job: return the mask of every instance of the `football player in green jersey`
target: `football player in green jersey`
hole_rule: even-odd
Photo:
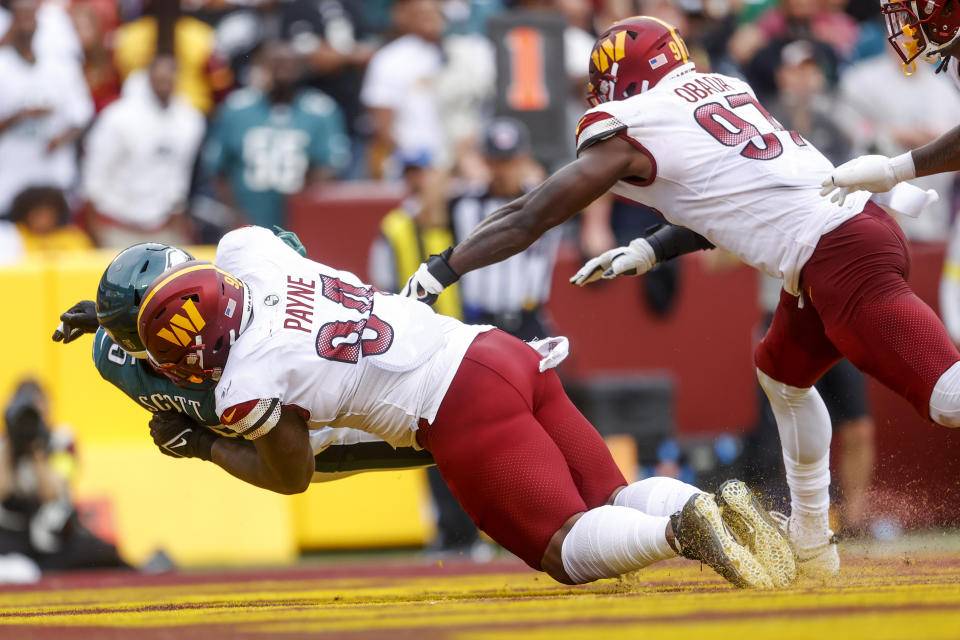
[[[154,415],[150,421],[150,432],[162,453],[175,457],[195,457],[209,461],[211,444],[217,435],[234,435],[220,429],[220,421],[216,413],[212,383],[203,383],[180,387],[153,370],[136,329],[137,312],[143,293],[154,279],[169,268],[194,258],[179,248],[156,243],[142,243],[125,249],[110,264],[101,278],[96,301],[82,300],[61,315],[61,323],[53,335],[53,340],[69,343],[86,333],[94,333],[93,360],[101,376]],[[315,481],[324,481],[367,470],[398,469],[430,465],[434,462],[428,452],[404,448],[394,449],[386,443],[346,429],[327,428],[310,433],[315,453]],[[275,234],[303,256],[306,252],[296,234],[277,228]]]

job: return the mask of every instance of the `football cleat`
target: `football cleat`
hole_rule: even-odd
[[[796,554],[798,573],[805,577],[821,580],[825,580],[835,576],[839,573],[840,561],[837,549],[836,537],[829,528],[824,531],[822,527],[811,528],[803,526],[801,521],[793,516],[788,517],[780,513],[772,512],[770,514],[778,523],[782,531],[786,533],[794,548]]]
[[[737,541],[724,522],[713,496],[709,494],[701,493],[691,497],[680,511],[671,516],[671,524],[680,555],[706,564],[731,583],[740,588],[772,588],[775,584],[759,560],[748,549]]]
[[[732,531],[736,533],[740,542],[751,550],[767,571],[776,587],[787,587],[797,578],[797,564],[795,555],[785,532],[781,530],[778,524],[762,506],[744,482],[737,480],[728,480],[721,485],[716,495],[716,501],[721,510],[724,521]]]

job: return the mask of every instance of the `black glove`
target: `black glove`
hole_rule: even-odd
[[[421,301],[430,305],[434,304],[440,294],[446,288],[458,281],[460,276],[452,269],[448,261],[453,251],[452,246],[442,253],[431,255],[426,262],[422,263],[416,272],[409,279],[399,295]]]
[[[180,458],[197,458],[207,461],[211,460],[211,453],[214,442],[220,437],[213,432],[177,411],[169,410],[155,413],[149,423],[151,436],[161,452],[168,456]]]
[[[52,339],[57,342],[69,343],[86,333],[95,333],[99,327],[95,302],[88,300],[84,300],[77,303],[60,316],[61,323],[53,334]]]

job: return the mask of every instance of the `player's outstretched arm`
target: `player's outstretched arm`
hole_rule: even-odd
[[[634,240],[627,246],[609,250],[597,257],[586,262],[570,280],[571,283],[581,286],[601,278],[610,279],[620,275],[642,275],[658,264],[690,252],[706,249],[711,249],[715,246],[701,235],[687,228],[670,225],[657,225],[648,229],[645,236]]]
[[[888,191],[901,181],[946,172],[960,170],[960,127],[957,127],[924,146],[892,158],[880,155],[868,155],[858,157],[839,166],[823,181],[821,195],[825,196],[832,193],[831,200],[842,204],[847,195],[855,191],[864,190],[877,193]]]
[[[306,423],[296,410],[284,408],[278,422],[270,431],[252,442],[220,437],[212,447],[212,461],[236,477],[256,486],[283,494],[293,494],[305,491],[309,485],[314,471],[314,461]]]
[[[319,452],[314,457],[315,471],[321,475],[320,479],[325,480],[324,474],[332,479],[367,471],[386,470],[396,470],[425,467],[435,464],[432,456],[427,450],[418,450],[411,447],[393,447],[384,441],[372,441],[349,444],[334,444]]]
[[[95,333],[99,327],[97,318],[95,301],[83,300],[74,305],[60,316],[61,322],[53,334],[52,339],[59,342],[68,343],[76,339],[85,333]]]
[[[926,145],[912,151],[912,156],[914,163],[917,177],[952,171],[960,171],[960,127],[956,127]]]
[[[612,137],[586,148],[577,160],[563,167],[526,195],[496,210],[481,222],[461,244],[439,256],[433,256],[412,276],[401,293],[431,304],[440,292],[465,273],[503,260],[524,250],[549,229],[567,220],[612,187],[620,179],[631,177],[643,179],[651,175],[653,170],[650,159],[621,137]]]

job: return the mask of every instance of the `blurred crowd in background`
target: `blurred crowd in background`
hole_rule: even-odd
[[[0,260],[11,261],[26,253],[89,246],[123,247],[146,238],[173,243],[215,242],[223,232],[242,224],[285,225],[288,196],[338,180],[398,180],[414,170],[413,187],[429,206],[491,181],[492,172],[484,151],[484,134],[496,116],[537,113],[539,118],[519,118],[530,130],[524,152],[532,161],[524,173],[529,184],[571,158],[574,124],[583,110],[589,55],[596,34],[617,19],[643,12],[677,25],[700,69],[747,77],[765,105],[786,127],[801,132],[837,164],[865,151],[894,155],[927,142],[954,124],[960,96],[926,67],[907,79],[890,47],[874,0],[205,0],[1,0],[0,11],[0,216]],[[584,218],[580,239],[584,252],[593,255],[635,235],[641,225],[612,202],[599,202]],[[915,240],[942,238],[953,218],[953,197],[942,198],[939,211],[906,229]],[[919,182],[951,195],[953,175],[940,175]],[[539,32],[509,27],[532,23]]]

